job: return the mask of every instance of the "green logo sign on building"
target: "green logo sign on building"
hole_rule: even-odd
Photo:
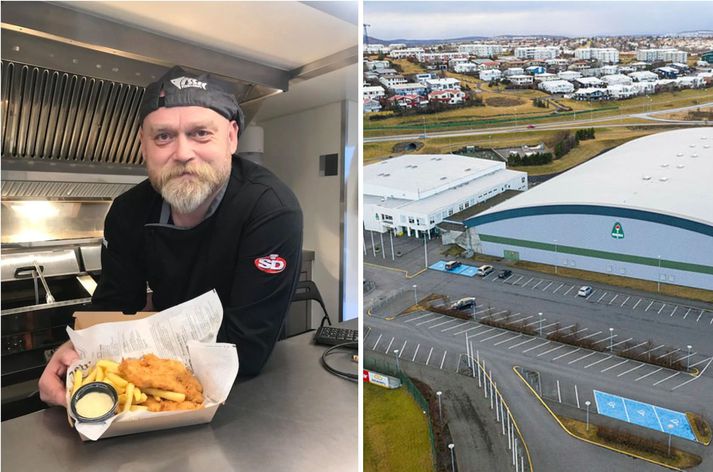
[[[622,226],[619,222],[616,222],[613,227],[611,232],[611,236],[616,239],[623,239],[624,237],[624,232]]]

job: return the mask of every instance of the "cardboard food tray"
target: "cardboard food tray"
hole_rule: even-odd
[[[99,439],[144,432],[160,430],[192,425],[210,423],[222,402],[214,403],[196,410],[173,411],[145,414],[140,418],[131,418],[123,417],[115,419],[108,428],[100,435]],[[136,321],[150,317],[156,313],[142,312],[130,316],[119,312],[77,312],[73,315],[75,319],[74,328],[78,332],[96,325],[111,322]],[[78,431],[83,442],[97,439],[91,438]],[[68,409],[67,413],[71,425],[74,421]],[[196,375],[198,379],[205,387],[206,383],[200,376]]]

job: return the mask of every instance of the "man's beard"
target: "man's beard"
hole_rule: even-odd
[[[176,164],[163,168],[157,173],[149,171],[149,178],[154,188],[161,193],[164,200],[176,211],[182,214],[187,214],[194,211],[218,190],[221,186],[225,184],[230,174],[230,164],[228,160],[227,165],[219,164],[214,168],[208,164]],[[193,175],[192,179],[183,179],[179,177],[185,173]]]

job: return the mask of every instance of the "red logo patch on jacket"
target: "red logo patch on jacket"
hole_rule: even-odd
[[[264,273],[274,274],[282,272],[287,266],[285,259],[276,254],[271,254],[270,256],[257,258],[254,261],[255,266],[261,271],[266,272]]]

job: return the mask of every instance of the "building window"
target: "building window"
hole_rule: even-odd
[[[409,216],[408,221],[410,224],[414,224],[414,218],[410,217]]]
[[[379,214],[375,214],[375,217],[378,222],[379,219]]]

